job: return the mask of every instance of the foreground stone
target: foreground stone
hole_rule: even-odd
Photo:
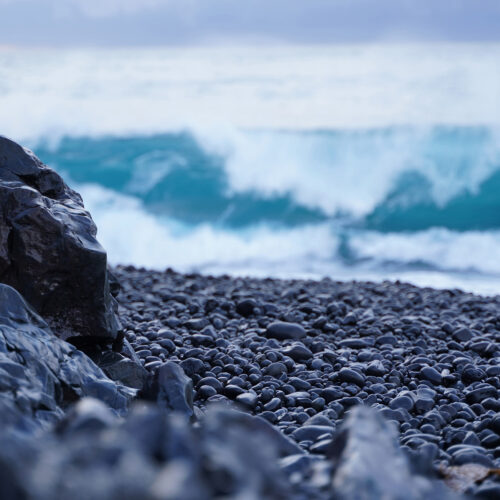
[[[44,321],[28,306],[16,290],[6,285],[0,284],[0,425],[2,429],[15,429],[28,434],[38,429],[47,428],[62,418],[64,409],[70,404],[82,397],[91,396],[105,402],[108,407],[120,414],[126,413],[128,401],[136,392],[118,385],[106,377],[102,371],[84,354],[55,336]]]
[[[254,440],[249,434],[251,417],[239,418],[238,413],[222,409],[211,410],[198,427],[193,427],[182,415],[167,415],[155,405],[137,404],[125,420],[119,419],[110,412],[103,403],[90,399],[84,399],[70,412],[55,432],[45,434],[28,442],[13,436],[0,436],[0,463],[9,463],[10,475],[8,481],[0,482],[0,497],[5,500],[16,498],[51,500],[74,498],[85,499],[157,499],[186,500],[220,498],[265,498],[282,499],[291,498],[286,476],[279,467],[279,458],[283,436],[276,430],[268,434],[265,440],[258,434]]]
[[[344,500],[412,499],[433,500],[449,500],[457,498],[444,484],[416,473],[411,468],[408,458],[403,452],[398,443],[398,435],[394,428],[377,412],[368,408],[358,407],[352,411],[333,441],[327,453],[334,465],[332,488],[338,496]]]
[[[115,312],[115,303],[109,288],[106,253],[96,239],[96,227],[89,214],[84,208],[80,195],[68,187],[57,173],[43,164],[34,154],[8,139],[0,136],[0,282],[10,285],[20,292],[23,296],[51,326],[56,334],[64,339],[83,337],[105,341],[116,337],[119,325]]]
[[[85,499],[207,500],[217,498],[264,499],[287,499],[434,500],[450,500],[457,497],[442,484],[422,473],[414,473],[410,463],[398,445],[395,433],[390,426],[376,411],[363,408],[354,409],[335,438],[328,459],[302,453],[296,445],[263,419],[225,408],[210,408],[194,427],[183,414],[167,414],[154,404],[137,403],[125,419],[118,418],[100,401],[87,398],[80,401],[54,430],[28,442],[16,436],[0,435],[0,464],[8,464],[9,476],[0,482],[0,497],[4,499],[23,498],[32,500]]]

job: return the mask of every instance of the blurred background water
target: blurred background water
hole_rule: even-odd
[[[386,43],[380,44],[232,46],[204,48],[3,48],[0,52],[0,131],[30,148],[80,192],[99,229],[99,237],[112,263],[179,270],[264,276],[352,279],[399,279],[439,287],[458,287],[483,293],[500,293],[500,43]]]

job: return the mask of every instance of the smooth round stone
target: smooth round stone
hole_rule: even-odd
[[[475,433],[471,431],[470,431],[468,432],[467,432],[465,437],[463,440],[463,444],[466,444],[474,446],[480,446],[480,444],[481,444],[479,439]]]
[[[303,412],[298,412],[300,413],[296,413],[294,416],[295,421],[300,425],[302,425],[309,419],[309,415],[307,413]]]
[[[280,322],[275,322],[268,326],[265,333],[268,338],[273,338],[279,340],[285,340],[289,339],[294,340],[298,340],[306,337],[307,335],[306,331],[301,325],[296,323]]]
[[[380,360],[375,360],[371,362],[370,362],[366,370],[366,374],[369,375],[378,377],[383,376],[386,372],[386,370],[383,364]]]
[[[248,298],[250,299],[245,299],[237,303],[236,308],[235,308],[237,313],[241,315],[241,316],[248,317],[252,315],[257,305],[256,301],[254,299]]]
[[[229,382],[232,385],[236,385],[243,388],[245,385],[245,381],[240,377],[236,376],[236,377],[231,378]]]
[[[433,435],[436,434],[436,429],[432,424],[426,423],[427,424],[423,424],[420,429],[422,433]]]
[[[470,404],[474,404],[479,403],[483,400],[490,397],[496,398],[498,394],[498,390],[494,387],[490,385],[486,384],[483,386],[478,388],[471,391],[466,394],[466,401]]]
[[[320,397],[313,399],[311,406],[317,411],[321,411],[325,408],[326,402],[324,398]]]
[[[366,380],[364,375],[352,369],[348,368],[343,368],[338,372],[339,379],[343,382],[353,383],[361,387],[363,387]]]
[[[500,413],[497,413],[491,420],[489,423],[488,427],[497,434],[499,434],[500,436]]]
[[[174,352],[176,348],[176,347],[173,341],[167,338],[163,339],[159,339],[157,342],[159,345],[165,349],[170,352]]]
[[[193,357],[189,357],[181,362],[180,365],[185,372],[188,376],[192,376],[193,374],[200,373],[204,368],[204,364],[202,360]]]
[[[256,406],[258,399],[258,395],[255,393],[250,392],[247,392],[240,394],[236,397],[236,401],[241,404],[250,408],[254,408]]]
[[[372,384],[369,388],[374,394],[383,394],[387,393],[387,389],[384,384],[377,383],[376,384]]]
[[[315,370],[322,370],[324,366],[329,366],[329,365],[320,359],[318,357],[311,362],[311,368]]]
[[[309,418],[304,424],[305,425],[315,425],[326,426],[330,426],[334,427],[334,422],[326,416],[323,414],[319,414]]]
[[[329,388],[323,389],[321,392],[321,396],[325,399],[327,403],[337,400],[345,396],[345,393],[340,389],[339,389],[331,387]]]
[[[481,438],[480,445],[484,447],[490,449],[490,448],[494,448],[498,446],[500,446],[500,437],[497,433],[491,432],[490,434],[482,436]]]
[[[473,382],[482,380],[486,377],[486,373],[481,369],[473,365],[467,365],[463,370],[461,374],[461,378],[464,383],[469,384]]]
[[[332,439],[330,438],[325,438],[310,446],[309,451],[314,454],[324,454],[328,451],[332,444]]]
[[[302,361],[307,360],[313,357],[313,354],[310,349],[301,344],[297,344],[285,348],[282,352],[291,358],[295,361]]]
[[[459,450],[452,454],[452,465],[463,465],[471,463],[476,464],[482,465],[485,467],[493,467],[493,462],[488,456],[483,453],[478,452],[475,448],[471,448],[467,449],[463,449]]]
[[[487,482],[489,483],[481,484],[474,492],[474,498],[478,500],[498,500],[500,497],[500,483],[496,482]]]
[[[389,405],[391,409],[396,409],[400,408],[404,409],[408,411],[412,410],[414,406],[414,401],[412,397],[408,395],[400,395],[393,399]]]
[[[260,398],[263,403],[266,403],[270,401],[273,397],[275,393],[275,391],[267,387],[263,388],[260,393]]]
[[[224,389],[224,394],[228,397],[232,399],[234,399],[239,395],[243,394],[245,391],[241,387],[234,385],[228,384]]]
[[[297,377],[291,377],[288,379],[288,383],[292,385],[296,390],[307,390],[311,388],[311,384],[307,381]]]
[[[144,368],[148,370],[149,371],[153,371],[163,364],[162,360],[156,359],[145,363]]]
[[[261,413],[260,412],[259,416],[265,419],[271,423],[272,424],[276,424],[278,421],[278,417],[271,411],[265,411]]]
[[[493,377],[500,376],[500,366],[491,366],[486,369],[486,373],[488,377]]]
[[[208,398],[217,394],[217,392],[215,388],[209,385],[202,385],[197,391],[199,397],[203,399],[208,399]]]
[[[429,381],[435,385],[438,385],[442,383],[442,376],[436,369],[432,367],[427,366],[423,368],[422,367],[421,374],[422,378]]]
[[[388,345],[395,346],[398,342],[396,337],[393,335],[381,335],[383,336],[379,336],[376,340],[376,343],[380,345]]]
[[[282,402],[279,397],[274,397],[267,403],[262,407],[267,411],[274,411],[281,407],[282,403]]]
[[[283,374],[287,374],[287,369],[285,364],[281,362],[274,362],[265,368],[264,373],[268,375],[270,375],[274,377],[279,377]]]
[[[464,327],[457,330],[452,333],[453,338],[458,342],[465,342],[471,339],[472,338],[472,334],[470,330],[468,328]]]
[[[362,349],[368,347],[370,345],[366,340],[362,339],[344,339],[339,342],[340,347],[342,347],[354,349]]]
[[[205,377],[199,381],[199,385],[207,385],[212,387],[217,391],[221,391],[223,388],[223,384],[218,380],[214,377]]]
[[[299,442],[304,441],[309,441],[316,442],[319,438],[323,436],[327,437],[333,435],[333,428],[329,426],[309,425],[311,426],[304,426],[299,428],[292,433],[292,437]]]

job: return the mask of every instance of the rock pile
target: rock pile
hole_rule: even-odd
[[[393,430],[375,411],[367,409],[355,409],[343,425],[343,430],[331,447],[332,459],[324,459],[306,454],[295,444],[262,418],[223,408],[210,409],[194,427],[183,416],[174,413],[166,414],[154,405],[136,404],[126,419],[118,420],[102,402],[86,398],[78,403],[53,432],[27,442],[15,437],[4,437],[0,442],[0,464],[8,464],[11,473],[0,481],[0,498],[29,498],[39,500],[65,500],[71,498],[100,500],[119,499],[168,500],[207,500],[215,498],[233,498],[295,500],[341,498],[345,500],[370,499],[386,499],[451,500],[457,497],[441,483],[409,470],[409,462],[397,445]]]
[[[398,427],[402,447],[416,462],[453,465],[478,464],[490,468],[500,467],[499,393],[500,389],[500,297],[486,298],[460,292],[424,289],[401,283],[341,283],[326,279],[321,282],[266,280],[179,274],[172,271],[158,272],[122,267],[115,270],[123,288],[119,304],[126,337],[151,375],[167,360],[178,363],[193,381],[195,391],[194,404],[201,409],[212,402],[231,401],[253,414],[262,416],[310,453],[324,457],[348,409],[360,405],[373,407]]]

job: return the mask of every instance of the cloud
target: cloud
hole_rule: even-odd
[[[131,15],[138,12],[152,10],[159,7],[167,6],[173,3],[173,0],[64,0],[62,3],[61,0],[55,0],[54,4],[57,6],[63,3],[68,4],[82,14],[89,17],[110,17],[121,14]]]
[[[0,0],[0,18],[2,22],[0,33],[0,44],[29,45],[146,45],[218,43],[269,41],[304,43],[366,42],[390,40],[457,40],[466,41],[499,40],[500,0],[250,0]]]
[[[149,11],[181,2],[174,0],[38,0],[38,3],[44,4],[50,10],[57,15],[67,15],[71,14],[76,15],[80,14],[86,17],[95,18],[102,18],[111,17],[119,15],[130,15],[140,12]],[[0,5],[25,4],[33,4],[33,0],[0,0]],[[184,0],[187,4],[190,0]]]

